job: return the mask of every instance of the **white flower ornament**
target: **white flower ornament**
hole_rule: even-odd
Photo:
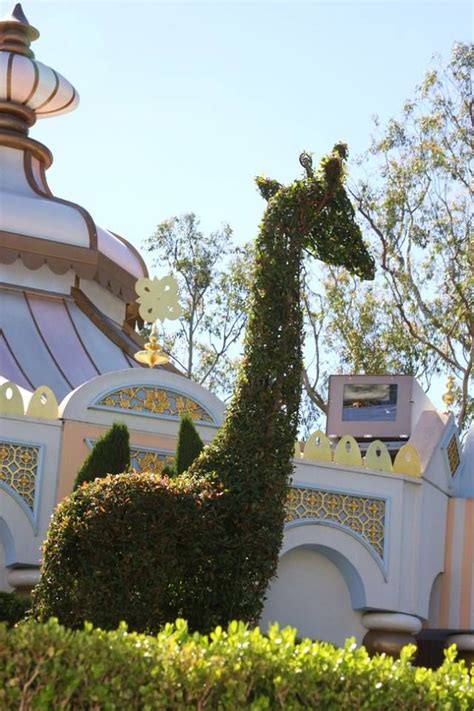
[[[153,322],[157,319],[164,321],[165,319],[174,320],[180,317],[182,313],[182,309],[178,301],[178,284],[174,277],[167,276],[160,279],[156,278],[151,279],[143,278],[137,280],[135,290],[138,295],[139,313],[142,319],[147,322]]]
[[[161,279],[156,278],[152,279],[144,278],[137,280],[135,290],[138,295],[139,313],[142,320],[153,323],[149,339],[145,344],[145,349],[136,353],[134,357],[139,362],[147,365],[151,368],[169,362],[169,356],[163,353],[157,338],[156,320],[176,320],[183,313],[178,301],[178,285],[174,277],[168,276]]]

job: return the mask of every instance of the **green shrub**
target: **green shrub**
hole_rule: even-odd
[[[97,478],[103,477],[109,474],[117,474],[126,472],[130,466],[130,457],[129,434],[127,426],[122,423],[114,423],[110,429],[99,439],[95,443],[90,453],[82,465],[77,475],[74,486],[75,490],[84,483],[92,481]]]
[[[40,582],[33,591],[33,614],[44,621],[51,616],[57,617],[61,623],[73,628],[81,627],[86,620],[107,629],[114,629],[124,619],[132,630],[155,632],[166,622],[185,615],[194,628],[210,629],[215,619],[202,614],[203,601],[208,592],[209,574],[202,566],[202,560],[208,559],[205,549],[214,538],[217,522],[203,516],[209,502],[214,502],[218,492],[155,474],[130,473],[98,479],[79,488],[59,505],[54,514],[43,549],[44,554]]]
[[[181,418],[178,436],[176,455],[176,470],[177,474],[182,474],[191,465],[201,452],[204,446],[202,439],[197,431],[193,421],[188,415]]]
[[[165,465],[161,471],[162,475],[172,477],[183,473],[191,465],[201,452],[204,447],[204,444],[197,430],[191,417],[186,415],[181,418],[177,441],[177,447],[174,461]]]
[[[0,591],[0,622],[4,622],[11,626],[23,619],[31,606],[31,600],[29,596],[23,595],[13,592],[9,593]]]
[[[295,642],[295,631],[274,626],[266,637],[257,629],[250,630],[241,623],[232,622],[226,631],[218,628],[208,636],[191,635],[183,621],[167,625],[155,638],[127,632],[125,626],[109,633],[88,625],[83,631],[69,631],[50,620],[45,626],[29,621],[9,631],[0,626],[0,708],[5,711],[24,709],[47,711],[63,708],[74,711],[85,709],[155,710],[218,709],[225,711],[281,709],[292,711],[297,709],[394,711],[467,711],[474,707],[474,680],[462,662],[456,664],[454,649],[449,650],[443,666],[435,671],[413,667],[410,662],[410,648],[406,648],[398,662],[383,655],[370,659],[364,648],[358,648],[349,640],[343,650],[326,643]]]

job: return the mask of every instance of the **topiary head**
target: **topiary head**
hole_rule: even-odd
[[[335,145],[331,154],[323,157],[317,170],[314,170],[311,155],[306,152],[301,153],[299,160],[305,171],[305,176],[286,186],[273,179],[260,176],[256,180],[260,193],[269,202],[264,222],[269,230],[283,229],[284,234],[300,235],[302,245],[310,254],[328,264],[345,267],[350,272],[364,279],[374,279],[374,260],[370,255],[363,240],[361,231],[355,219],[355,213],[344,186],[345,174],[345,161],[348,156],[347,144],[340,143]]]

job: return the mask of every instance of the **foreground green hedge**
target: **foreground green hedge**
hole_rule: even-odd
[[[125,627],[109,632],[87,626],[84,631],[70,631],[51,620],[45,625],[30,621],[9,630],[0,625],[0,709],[7,711],[20,709],[150,709],[230,709],[284,709],[288,711],[305,708],[338,711],[352,709],[424,711],[468,710],[474,708],[474,680],[463,663],[454,663],[454,650],[450,650],[442,667],[436,671],[412,667],[407,649],[399,662],[383,656],[370,659],[365,651],[349,641],[343,651],[325,643],[295,642],[295,631],[274,626],[266,637],[257,629],[249,630],[241,623],[231,623],[227,631],[218,628],[207,637],[189,633],[183,620],[167,626],[155,637],[126,632]]]

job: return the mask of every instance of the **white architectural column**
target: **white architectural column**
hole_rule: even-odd
[[[446,647],[456,643],[458,651],[458,658],[464,660],[468,666],[474,666],[474,633],[463,633],[449,636],[446,641]]]
[[[14,588],[17,593],[29,594],[34,586],[40,581],[40,571],[38,567],[26,567],[24,568],[12,568],[8,570],[7,579],[8,584]]]
[[[394,657],[398,657],[402,648],[409,644],[416,644],[415,635],[421,630],[422,626],[421,621],[417,617],[401,613],[385,612],[368,612],[363,615],[362,620],[362,624],[368,631],[363,639],[363,643],[369,654],[383,653],[388,654]]]

